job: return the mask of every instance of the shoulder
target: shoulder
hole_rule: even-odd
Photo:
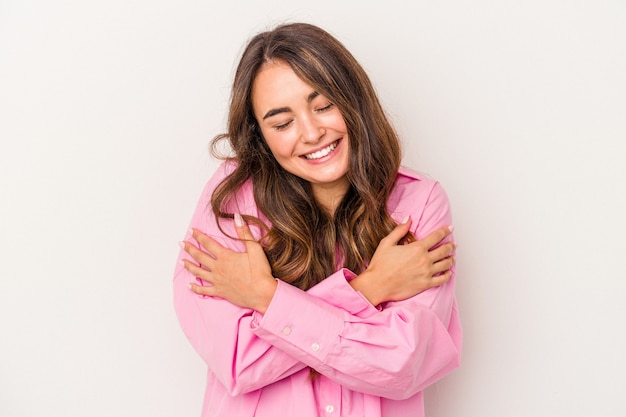
[[[238,163],[234,160],[225,160],[220,163],[209,182],[220,182],[222,181],[234,172],[238,165]]]
[[[393,189],[388,200],[390,204],[399,204],[406,199],[413,199],[422,200],[427,199],[430,194],[434,191],[441,188],[439,182],[426,174],[418,172],[406,167],[401,166],[397,174]]]
[[[233,189],[227,198],[222,201],[222,210],[231,213],[239,213],[259,217],[259,213],[254,196],[252,179],[248,178],[239,188]],[[220,164],[207,184],[205,190],[205,194],[209,202],[213,194],[218,187],[234,173],[239,165],[237,161],[233,160],[225,160]]]
[[[437,180],[431,177],[426,174],[415,171],[406,167],[400,167],[397,174],[393,189],[389,197],[387,206],[390,214],[395,221],[400,221],[405,217],[409,215],[413,218],[420,218],[427,208],[438,210],[448,210],[448,199],[444,189]]]
[[[221,162],[205,185],[202,195],[202,199],[207,203],[211,201],[211,197],[215,191],[230,175],[234,173],[238,165],[237,161],[231,160],[226,160]],[[253,200],[252,184],[250,180],[248,180],[238,189],[234,191],[228,201],[244,207],[250,204],[251,199]]]
[[[220,185],[234,173],[238,165],[236,161],[226,160],[219,164],[206,184],[197,205],[192,224],[196,228],[211,236],[225,246],[242,250],[240,246],[237,240],[232,238],[236,233],[232,221],[221,217],[217,218],[213,210],[213,195]],[[255,217],[260,217],[256,206],[252,189],[252,183],[250,179],[234,190],[220,203],[220,211],[233,214],[238,213]],[[251,225],[250,229],[255,236],[260,235],[259,228]]]
[[[410,168],[403,166],[401,166],[398,171],[396,178],[396,186],[400,186],[406,184],[411,184],[414,186],[420,186],[420,187],[432,185],[438,182],[428,175],[424,173],[420,173]]]
[[[226,160],[221,162],[215,170],[210,178],[206,184],[205,188],[205,192],[210,194],[225,180],[235,171],[238,165],[237,161],[231,160]]]

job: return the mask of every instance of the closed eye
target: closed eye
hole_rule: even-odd
[[[288,120],[290,121],[274,126],[274,128],[275,130],[280,131],[285,129],[291,124],[293,120]]]
[[[329,103],[329,104],[323,107],[316,110],[316,112],[323,112],[328,110],[332,108],[334,105],[333,103]]]

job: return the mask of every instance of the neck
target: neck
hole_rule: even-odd
[[[349,188],[349,183],[344,176],[343,181],[332,184],[312,184],[313,195],[317,203],[332,216],[334,215],[335,211],[346,194]]]

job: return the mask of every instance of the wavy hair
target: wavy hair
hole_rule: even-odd
[[[211,143],[213,154],[219,156],[217,149],[222,140],[228,140],[234,155],[221,158],[236,160],[236,168],[213,192],[211,204],[217,219],[232,218],[229,208],[241,186],[248,181],[252,181],[255,201],[260,211],[269,221],[269,226],[259,219],[248,216],[243,217],[265,228],[265,233],[261,242],[272,268],[272,275],[306,291],[342,266],[359,273],[366,267],[381,240],[396,226],[385,207],[401,162],[401,151],[398,136],[386,116],[366,72],[345,47],[329,33],[313,25],[302,23],[283,24],[253,37],[246,46],[235,73],[231,95],[227,133],[216,136]],[[282,62],[288,64],[296,75],[337,106],[344,118],[349,136],[349,165],[347,176],[350,187],[334,213],[328,213],[314,199],[310,183],[284,170],[276,161],[265,141],[253,112],[251,92],[254,78],[267,62]],[[414,238],[409,234],[404,239],[410,241]]]

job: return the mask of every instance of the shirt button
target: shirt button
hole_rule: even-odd
[[[334,407],[331,405],[327,405],[326,408],[326,412],[331,413],[334,411]]]
[[[288,327],[284,327],[282,331],[283,333],[283,334],[287,335],[291,334],[291,328],[287,326]]]
[[[311,347],[312,350],[316,352],[319,351],[320,347],[321,346],[317,343],[313,343]]]

